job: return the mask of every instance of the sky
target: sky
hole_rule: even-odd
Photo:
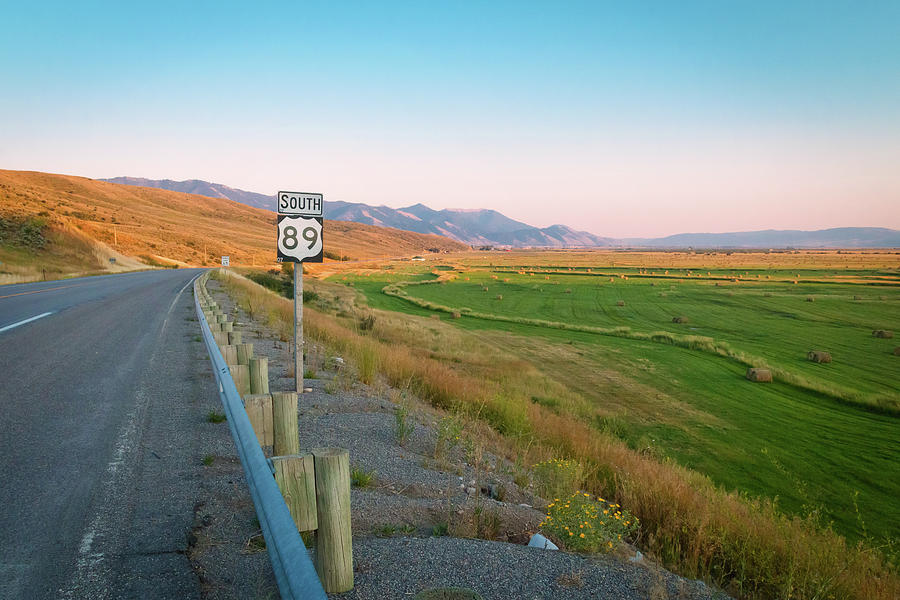
[[[900,0],[821,1],[501,2],[39,2],[3,3],[0,42],[0,168],[102,177],[131,176],[159,179],[202,179],[261,193],[289,190],[321,192],[328,199],[400,207],[420,202],[434,208],[490,208],[535,226],[561,223],[600,235],[649,237],[680,233],[865,226],[900,227]]]

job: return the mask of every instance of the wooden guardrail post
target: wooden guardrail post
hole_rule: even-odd
[[[237,363],[240,364],[249,365],[252,358],[253,358],[254,348],[252,343],[237,344]]]
[[[212,334],[216,343],[220,348],[228,345],[228,333],[223,332],[219,331],[214,331]]]
[[[233,332],[233,322],[228,321],[224,321],[219,323],[222,332]]]
[[[250,388],[251,394],[269,394],[268,375],[268,361],[267,357],[260,357],[249,359],[250,379]]]
[[[261,447],[274,447],[273,404],[271,394],[265,394],[252,394],[245,397],[244,402],[246,412]]]
[[[318,529],[317,516],[316,485],[314,467],[314,458],[312,454],[305,455],[277,456],[272,458],[276,481],[297,527],[299,532],[312,531]]]
[[[237,390],[242,399],[245,396],[250,395],[250,374],[248,365],[229,364],[228,367]]]
[[[230,345],[225,345],[221,347],[221,352],[223,356],[225,362],[228,366],[239,364],[237,358],[237,350],[236,346]]]
[[[274,455],[290,455],[299,453],[298,419],[297,410],[297,392],[272,392],[273,405]]]
[[[240,345],[242,341],[242,335],[240,331],[234,331],[230,332],[227,332],[228,344],[231,345]]]
[[[353,588],[352,534],[350,512],[350,482],[349,453],[346,449],[323,448],[311,450],[314,458],[317,520],[315,567],[326,593],[338,593],[347,591]]]

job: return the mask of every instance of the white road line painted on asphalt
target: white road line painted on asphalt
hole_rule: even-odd
[[[0,328],[0,333],[10,330],[17,327],[53,314],[55,313],[53,311],[49,312],[46,312],[12,324],[4,327]]]

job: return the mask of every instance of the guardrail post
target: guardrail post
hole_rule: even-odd
[[[244,400],[245,410],[261,447],[274,447],[273,404],[271,394],[265,394],[252,394],[245,397]]]
[[[237,363],[240,364],[249,365],[252,358],[253,358],[254,348],[252,343],[247,343],[243,344],[237,344]],[[268,391],[266,389],[266,394]]]
[[[312,454],[287,456],[276,456],[272,458],[276,481],[299,532],[312,531],[318,529],[317,518],[316,484],[314,466],[314,458]]]
[[[224,321],[219,323],[222,332],[233,332],[233,322],[228,321]]]
[[[315,567],[326,593],[339,593],[353,589],[352,534],[350,512],[350,484],[349,453],[346,449],[322,448],[311,450],[314,458],[317,516],[318,528],[316,535],[316,548]]]
[[[298,454],[299,450],[297,403],[297,392],[272,392],[273,404],[273,419],[274,441],[273,453],[280,456]]]
[[[226,345],[221,346],[221,352],[225,361],[226,365],[235,365],[239,364],[237,358],[237,350],[236,346],[226,344]]]
[[[250,394],[250,374],[248,365],[229,364],[228,367],[237,390],[239,394],[242,398]]]
[[[214,331],[216,332],[212,332],[213,337],[216,343],[220,348],[224,347],[228,345],[228,333],[223,332],[219,331]]]
[[[269,394],[268,375],[268,361],[267,357],[260,357],[249,359],[250,379],[250,388],[251,394]]]
[[[240,345],[242,341],[242,335],[240,331],[234,331],[230,332],[227,332],[228,345]]]

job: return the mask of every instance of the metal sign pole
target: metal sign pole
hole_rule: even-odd
[[[294,337],[295,347],[294,351],[295,357],[295,381],[296,391],[299,395],[303,393],[304,374],[303,369],[303,323],[302,319],[303,299],[303,283],[302,279],[303,273],[303,263],[294,263]]]

